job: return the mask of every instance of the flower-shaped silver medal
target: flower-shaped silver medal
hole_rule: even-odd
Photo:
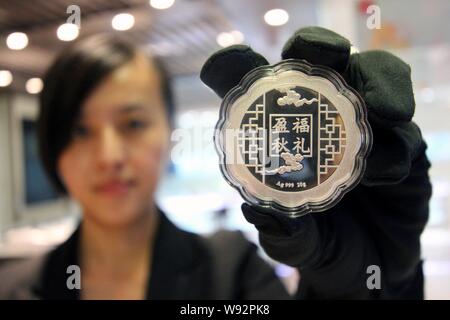
[[[227,94],[222,103],[220,117],[216,127],[215,142],[220,158],[221,170],[226,180],[239,191],[245,200],[252,204],[282,212],[291,217],[299,216],[308,212],[323,211],[336,204],[342,196],[359,182],[364,171],[366,158],[370,150],[372,139],[370,127],[367,120],[367,112],[363,101],[355,91],[347,85],[341,76],[329,68],[312,65],[302,60],[286,60],[274,65],[260,67],[249,72],[238,85]]]

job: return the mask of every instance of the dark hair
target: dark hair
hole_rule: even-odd
[[[137,48],[123,39],[103,34],[89,37],[83,40],[78,41],[61,52],[49,69],[44,77],[44,87],[40,95],[40,110],[38,122],[38,141],[40,157],[44,167],[53,185],[62,193],[67,192],[57,172],[57,161],[61,153],[71,141],[71,133],[78,117],[83,102],[101,81],[114,70],[132,60],[137,52]],[[173,126],[174,104],[170,79],[162,63],[157,59],[152,60],[159,74],[161,89],[167,112],[169,125]]]

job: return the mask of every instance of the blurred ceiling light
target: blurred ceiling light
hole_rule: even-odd
[[[13,77],[10,71],[6,70],[0,70],[0,87],[6,87],[12,83]]]
[[[235,44],[242,43],[244,40],[244,36],[241,32],[237,30],[234,30],[230,32],[233,37],[234,37],[235,43]]]
[[[9,49],[16,50],[20,50],[25,48],[28,44],[28,38],[26,34],[21,32],[14,32],[10,34],[9,34],[6,40],[7,45]]]
[[[266,23],[272,26],[279,26],[283,25],[287,23],[289,19],[289,15],[288,14],[285,10],[281,9],[274,9],[267,11],[264,16],[264,19]]]
[[[223,32],[219,34],[218,35],[216,38],[217,43],[221,46],[224,47],[226,47],[234,44],[234,38],[232,34],[227,32]]]
[[[150,0],[150,4],[153,8],[162,10],[163,9],[167,9],[171,7],[174,4],[175,0]]]
[[[132,14],[126,13],[121,13],[116,15],[115,15],[112,20],[112,26],[115,30],[122,31],[128,30],[132,28],[134,26],[135,20],[134,16]]]
[[[31,79],[27,80],[25,87],[26,87],[26,91],[31,94],[37,94],[42,91],[43,85],[43,81],[39,78],[29,78]]]
[[[244,39],[244,38],[243,34],[239,31],[236,30],[229,32],[223,32],[219,34],[216,38],[217,43],[221,46],[223,47],[227,47],[236,44],[242,43]]]
[[[77,25],[72,23],[66,23],[61,25],[60,25],[57,30],[57,37],[62,41],[71,41],[77,38],[79,34],[79,29]]]

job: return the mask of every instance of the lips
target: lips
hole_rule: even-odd
[[[127,194],[133,185],[134,183],[131,181],[116,180],[112,180],[100,185],[96,188],[97,192],[104,195],[111,196],[121,196]]]

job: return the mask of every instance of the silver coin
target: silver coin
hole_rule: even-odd
[[[345,193],[352,189],[360,180],[365,168],[365,160],[370,150],[372,142],[372,134],[367,118],[367,110],[363,101],[338,73],[328,68],[309,64],[305,60],[284,60],[277,64],[258,68],[248,73],[241,82],[226,95],[221,106],[220,118],[217,124],[214,139],[220,159],[221,170],[226,180],[239,191],[245,201],[258,206],[278,211],[292,218],[310,212],[324,211],[337,203]]]

